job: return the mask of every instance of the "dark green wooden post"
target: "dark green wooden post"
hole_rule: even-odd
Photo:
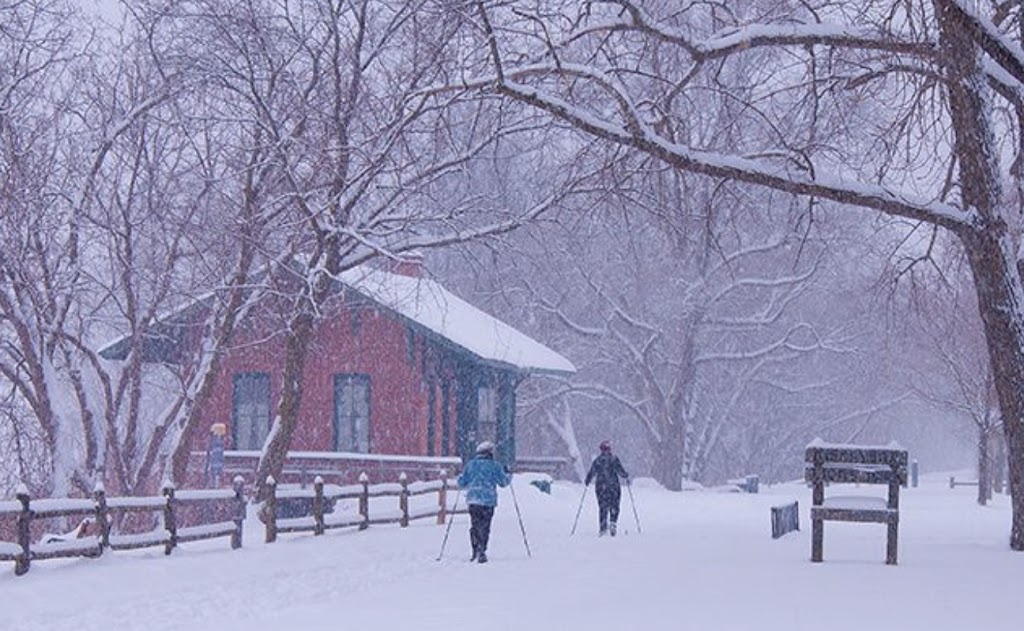
[[[466,463],[474,457],[476,444],[479,418],[479,403],[478,399],[479,375],[475,367],[467,362],[461,362],[456,370],[456,435],[458,447],[457,455]]]
[[[497,417],[498,425],[497,457],[498,461],[510,467],[515,463],[516,451],[515,434],[516,394],[516,381],[507,373],[502,373],[497,383],[498,401]]]

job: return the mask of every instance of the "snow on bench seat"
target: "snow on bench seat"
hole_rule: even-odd
[[[857,510],[888,510],[887,499],[876,496],[834,496],[828,497],[824,500],[823,507],[828,508],[850,509]]]
[[[4,501],[0,501],[0,515],[9,514],[15,514],[21,512],[22,506],[20,501],[12,500],[6,500]]]
[[[820,506],[812,506],[810,518],[835,521],[890,523],[898,522],[898,510],[889,508],[886,499],[873,496],[837,496],[826,498]]]

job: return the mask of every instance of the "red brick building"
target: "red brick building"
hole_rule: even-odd
[[[408,263],[391,272],[362,267],[344,273],[318,324],[303,375],[303,396],[286,470],[344,470],[356,476],[361,469],[408,469],[411,462],[434,467],[470,457],[477,441],[494,440],[499,460],[510,463],[516,460],[515,424],[516,387],[526,376],[539,372],[569,374],[576,370],[567,359],[496,318],[462,300],[431,279],[422,276],[418,265]],[[255,310],[246,318],[221,366],[210,398],[198,403],[205,425],[190,439],[201,473],[213,423],[224,423],[228,429],[225,439],[227,473],[252,469],[275,416],[283,375],[284,340],[277,320],[269,311]],[[168,329],[146,346],[147,359],[168,361],[186,344],[189,307],[166,319]],[[106,347],[101,354],[110,359],[124,359],[128,349],[124,340]]]

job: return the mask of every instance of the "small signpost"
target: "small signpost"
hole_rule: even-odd
[[[777,539],[790,532],[799,530],[799,507],[797,501],[788,504],[771,507],[771,520],[772,538]]]
[[[226,434],[226,425],[223,423],[216,423],[211,426],[208,450],[207,451],[207,487],[219,488],[220,478],[224,469],[224,437]]]

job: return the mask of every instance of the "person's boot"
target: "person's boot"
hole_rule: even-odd
[[[616,522],[612,521],[614,522],[610,522],[609,527],[609,533],[613,538],[616,534]]]
[[[470,561],[476,561],[479,555],[479,553],[476,547],[474,547],[472,553],[472,555]]]
[[[477,555],[476,559],[479,564],[487,563],[488,560],[485,552],[481,550]]]

